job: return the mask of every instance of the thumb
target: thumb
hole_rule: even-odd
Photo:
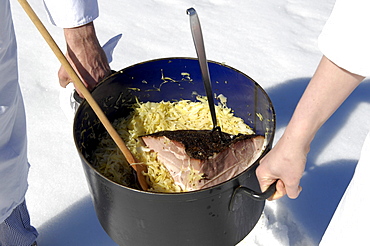
[[[298,185],[293,185],[295,186],[287,186],[286,189],[286,193],[288,197],[292,199],[296,199],[300,194],[302,190],[302,187]]]
[[[63,67],[64,66],[61,66],[58,72],[59,82],[61,87],[66,88],[67,85],[71,82],[72,82],[72,80],[66,71]]]

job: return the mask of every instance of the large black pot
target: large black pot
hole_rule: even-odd
[[[264,207],[264,199],[271,194],[258,195],[260,189],[255,174],[255,170],[258,164],[258,160],[247,170],[230,180],[210,188],[192,192],[169,194],[146,192],[120,185],[109,180],[96,171],[91,164],[91,154],[94,150],[104,129],[85,100],[76,113],[74,125],[74,136],[76,145],[81,158],[97,215],[102,226],[112,239],[120,245],[127,246],[141,246],[148,245],[171,246],[176,245],[223,246],[234,245],[241,241],[253,228],[259,219]],[[186,99],[195,100],[194,92],[205,96],[198,60],[190,58],[168,58],[149,61],[134,65],[119,71],[99,85],[92,94],[107,116],[111,121],[128,113],[127,104],[133,95],[138,96],[141,101],[153,101]],[[227,105],[235,111],[235,115],[240,117],[259,134],[265,135],[267,139],[267,145],[264,155],[271,147],[275,129],[275,114],[271,101],[263,89],[254,81],[246,75],[232,68],[216,62],[209,62],[209,66],[213,90],[217,94],[222,94],[227,97]],[[252,190],[256,191],[255,197],[251,196]]]

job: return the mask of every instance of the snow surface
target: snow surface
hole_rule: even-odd
[[[280,137],[303,91],[321,58],[321,54],[317,47],[317,38],[332,9],[335,0],[324,1],[272,0],[259,1],[243,0],[184,0],[104,1],[100,0],[100,17],[94,22],[101,45],[112,37],[122,33],[122,37],[113,54],[112,69],[118,70],[142,61],[166,57],[196,57],[186,9],[193,6],[197,11],[201,22],[208,59],[225,63],[247,74],[255,80],[266,90],[273,102],[277,117],[276,140]],[[26,198],[33,225],[38,228],[40,234],[38,241],[41,246],[116,245],[102,229],[94,211],[83,170],[72,138],[72,124],[61,110],[59,98],[60,90],[57,74],[60,64],[16,0],[11,1],[19,51],[20,82],[24,97],[28,122],[29,160],[31,164],[29,179],[29,188]],[[255,229],[238,245],[314,245],[318,244],[353,173],[362,144],[369,127],[369,98],[367,94],[370,84],[366,80],[323,127],[313,143],[306,170],[301,182],[303,191],[298,199],[292,200],[286,198],[266,203],[265,210]],[[30,0],[29,2],[61,48],[66,50],[62,30],[49,24],[41,0]]]

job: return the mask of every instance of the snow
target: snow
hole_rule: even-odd
[[[173,1],[155,0],[137,1],[100,1],[100,17],[94,22],[101,45],[117,34],[123,34],[113,54],[112,69],[118,70],[142,61],[165,57],[196,57],[186,9],[192,7],[196,8],[201,22],[208,59],[225,63],[249,75],[265,89],[273,102],[277,117],[276,141],[281,135],[303,91],[321,58],[321,54],[317,47],[317,38],[332,9],[335,0],[324,1],[272,0],[259,1],[243,0],[179,0]],[[116,245],[102,229],[94,211],[83,170],[72,137],[72,123],[61,109],[59,95],[62,90],[59,86],[57,74],[60,64],[16,0],[11,0],[14,22],[18,41],[20,80],[26,107],[28,131],[30,172],[29,179],[29,188],[26,198],[32,222],[39,232],[38,245],[79,245]],[[303,191],[298,199],[292,200],[286,198],[266,203],[265,210],[255,229],[238,245],[318,245],[334,211],[352,176],[363,141],[368,130],[369,114],[368,81],[364,81],[323,127],[314,141],[308,159],[306,171],[301,182]],[[41,0],[29,0],[30,3],[60,47],[65,50],[62,30],[49,24]]]

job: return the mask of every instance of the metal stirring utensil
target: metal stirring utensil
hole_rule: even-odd
[[[187,9],[187,13],[190,17],[190,22],[192,35],[194,43],[200,66],[203,81],[206,92],[207,97],[210,110],[213,124],[213,130],[219,130],[221,133],[221,130],[217,123],[216,115],[212,90],[210,77],[209,70],[206,57],[202,33],[199,19],[196,10],[192,8]]]

